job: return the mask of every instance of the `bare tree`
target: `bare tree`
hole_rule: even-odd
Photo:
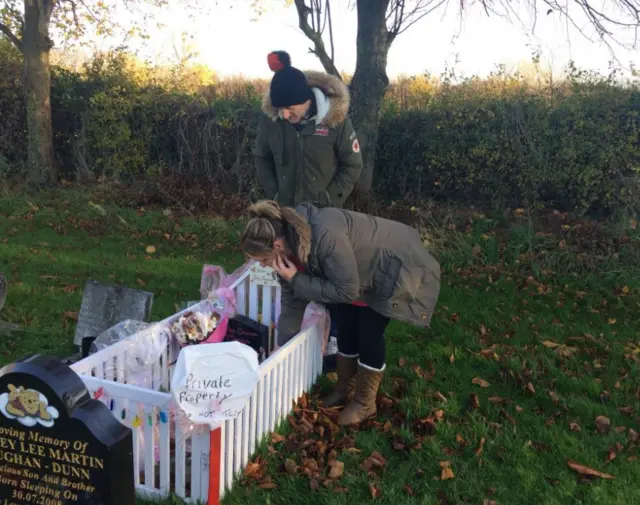
[[[391,46],[397,37],[424,18],[441,8],[447,9],[450,0],[350,0],[350,5],[357,9],[357,55],[356,68],[350,85],[352,96],[351,116],[361,142],[364,166],[359,186],[360,192],[368,193],[372,187],[381,106],[389,81],[386,71],[388,54]],[[606,3],[587,0],[520,0],[519,4],[530,9],[532,23],[531,30],[535,31],[539,14],[558,14],[590,40],[604,42],[613,51],[616,46],[636,47],[638,30],[640,26],[640,0],[610,0],[606,10],[598,5]],[[334,61],[334,45],[331,15],[331,0],[295,0],[300,28],[313,44],[310,51],[316,55],[327,72],[339,76]],[[501,16],[513,22],[522,21],[511,0],[459,0],[458,6],[460,14],[474,4],[481,6],[487,15]],[[589,33],[579,20],[580,15],[586,16],[588,23],[595,33]],[[624,42],[620,36],[622,30],[632,33],[631,40]]]

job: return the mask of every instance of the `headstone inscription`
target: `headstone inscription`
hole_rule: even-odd
[[[153,301],[153,293],[117,285],[104,284],[93,280],[88,280],[85,284],[82,302],[80,310],[74,339],[74,343],[77,347],[81,347],[83,337],[96,337],[109,328],[127,319],[138,321],[147,322],[149,318]]]
[[[5,366],[0,372],[0,505],[135,505],[132,431],[117,420],[105,405],[91,398],[80,377],[62,362],[49,357],[35,356],[26,360]]]

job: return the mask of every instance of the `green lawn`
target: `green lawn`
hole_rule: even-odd
[[[638,433],[640,429],[640,236],[625,222],[608,228],[591,223],[575,223],[560,215],[550,215],[537,227],[523,216],[495,222],[483,216],[454,216],[456,230],[425,218],[443,268],[443,290],[431,329],[425,333],[393,322],[388,333],[388,371],[383,386],[379,417],[356,430],[338,431],[331,421],[334,412],[316,411],[314,396],[260,451],[260,455],[225,500],[225,505],[255,503],[288,504],[326,503],[330,505],[364,503],[374,496],[379,503],[518,505],[543,504],[640,504]],[[9,298],[0,319],[23,325],[24,329],[0,340],[0,362],[4,363],[34,352],[63,356],[69,353],[84,283],[87,278],[144,287],[155,293],[153,319],[161,319],[175,311],[175,303],[197,298],[202,262],[213,262],[232,269],[242,260],[234,245],[238,226],[219,219],[167,216],[159,209],[121,209],[102,202],[93,192],[69,190],[33,197],[3,194],[0,199],[0,267],[10,278]],[[612,479],[589,477],[569,467],[569,460],[616,477]],[[151,255],[145,251],[150,244],[157,250]]]

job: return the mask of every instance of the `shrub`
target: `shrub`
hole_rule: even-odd
[[[606,78],[569,69],[568,80],[543,86],[517,75],[496,74],[485,80],[474,78],[454,85],[448,77],[441,82],[431,77],[401,79],[392,84],[384,102],[374,185],[375,194],[381,199],[432,198],[484,206],[550,205],[579,212],[611,210],[620,205],[633,206],[639,201],[637,172],[640,166],[640,91],[637,86],[616,84],[612,76]],[[252,150],[262,94],[266,89],[266,81],[218,80],[211,73],[198,68],[159,69],[140,64],[122,51],[98,55],[85,64],[81,73],[55,67],[52,74],[52,105],[56,155],[64,178],[85,180],[96,177],[131,180],[142,177],[171,177],[187,185],[217,187],[225,192],[248,193],[255,185]],[[0,83],[0,156],[5,160],[4,175],[15,172],[25,158],[24,106],[20,84],[20,55],[0,39],[0,73],[5,76]],[[196,75],[204,75],[201,87],[194,79]]]

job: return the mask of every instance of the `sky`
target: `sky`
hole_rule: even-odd
[[[510,22],[497,16],[487,17],[479,7],[468,9],[461,20],[456,0],[447,11],[441,10],[431,14],[398,37],[391,47],[387,72],[391,78],[401,75],[441,74],[446,68],[455,65],[457,74],[486,76],[502,63],[509,69],[530,61],[534,50],[541,50],[543,69],[560,73],[571,58],[580,67],[606,72],[612,57],[606,46],[588,41],[573,28],[568,28],[565,20],[557,14],[547,16],[542,12],[537,21],[535,33],[531,34],[532,18],[528,9],[522,8],[519,13],[522,22]],[[208,66],[221,76],[241,75],[249,77],[268,77],[272,75],[266,63],[266,54],[272,50],[286,50],[291,56],[293,65],[303,69],[322,69],[319,60],[309,52],[310,43],[298,28],[295,7],[283,7],[284,0],[264,0],[268,8],[266,13],[256,19],[251,0],[213,0],[208,10],[191,17],[184,13],[178,0],[158,14],[158,20],[167,25],[162,28],[149,27],[150,40],[143,46],[137,42],[131,47],[142,56],[157,62],[175,59],[177,52],[197,51],[195,60]],[[353,73],[356,57],[356,14],[347,0],[334,0],[332,4],[336,51],[335,60],[338,70]],[[620,64],[628,67],[630,62],[640,68],[640,48],[633,52],[615,49]],[[102,40],[97,47],[102,50],[114,45],[116,41]],[[576,12],[576,19],[587,27],[585,20]],[[180,43],[184,32],[190,46]]]

